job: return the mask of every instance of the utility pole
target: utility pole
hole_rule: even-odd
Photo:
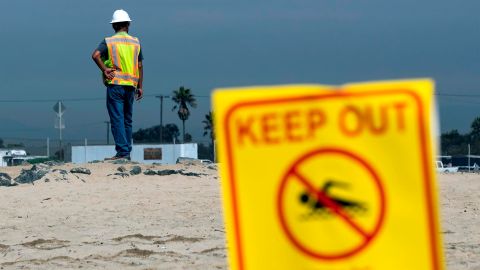
[[[88,142],[86,137],[84,140],[84,151],[85,163],[87,163],[87,148]]]
[[[468,170],[470,173],[471,168],[470,170],[470,162],[471,148],[469,143],[468,145]]]
[[[107,145],[111,144],[109,142],[110,126],[110,121],[104,121],[104,124],[105,122],[107,129],[106,127],[107,135]]]
[[[63,130],[62,123],[62,119],[63,113],[61,105],[61,102],[59,102],[60,106],[59,115],[59,137],[60,153],[60,157],[63,162],[64,158],[64,155],[62,143],[63,138],[62,135],[62,128]]]
[[[54,106],[53,108],[57,115],[57,120],[59,121],[55,123],[55,128],[59,128],[59,136],[60,158],[63,162],[64,160],[64,155],[62,141],[63,140],[62,135],[62,131],[65,127],[63,116],[64,113],[66,109],[62,101],[58,101]]]
[[[160,99],[160,130],[159,134],[160,138],[160,144],[164,143],[163,142],[163,99],[166,98],[170,98],[170,96],[162,95],[157,96],[155,97]]]

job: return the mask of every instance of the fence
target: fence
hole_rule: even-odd
[[[72,152],[72,146],[86,146],[84,145],[92,146],[107,145],[106,139],[90,139],[86,138],[82,140],[63,140],[61,143],[59,139],[43,138],[5,138],[3,143],[5,148],[16,149],[22,149],[26,150],[27,154],[31,156],[46,156],[54,159],[63,160],[67,162],[71,162]],[[213,160],[213,148],[210,141],[206,140],[193,140],[188,143],[194,143],[198,144],[198,158]],[[160,142],[151,142],[147,143],[134,141],[135,145],[139,144],[146,145],[155,145]],[[109,145],[114,145],[111,139]]]

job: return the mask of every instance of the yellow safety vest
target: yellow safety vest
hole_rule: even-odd
[[[105,38],[108,50],[108,59],[104,61],[105,65],[109,68],[116,68],[114,80],[107,80],[104,78],[105,83],[108,84],[132,86],[136,88],[138,84],[139,78],[138,58],[140,51],[140,43],[138,38],[130,36],[125,32],[119,32],[113,36]]]

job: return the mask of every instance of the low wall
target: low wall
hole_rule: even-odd
[[[198,153],[197,144],[177,144],[155,145],[133,145],[131,156],[131,160],[134,161],[147,164],[157,163],[164,164],[175,164],[178,157],[198,158]],[[72,146],[72,163],[85,163],[97,160],[103,160],[108,157],[112,157],[116,154],[114,145],[97,145],[93,146]]]

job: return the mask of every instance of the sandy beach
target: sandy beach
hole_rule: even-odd
[[[226,254],[220,196],[218,170],[216,165],[140,165],[142,170],[174,170],[183,172],[170,175],[135,175],[121,174],[117,170],[121,165],[128,171],[135,165],[129,164],[94,163],[80,166],[90,169],[91,175],[70,173],[70,169],[77,166],[70,164],[52,166],[47,174],[33,184],[24,184],[12,187],[0,187],[0,218],[2,222],[0,226],[0,269],[223,269],[227,269]],[[480,174],[439,174],[441,199],[442,227],[447,269],[459,269],[480,270],[480,230],[478,226],[480,219]],[[22,169],[30,169],[31,166],[4,168],[0,170],[14,178],[20,174]],[[66,174],[57,169],[66,170]]]
[[[92,171],[92,175],[73,174],[69,173],[66,180],[55,180],[53,175],[47,175],[33,184],[25,184],[13,187],[0,187],[1,202],[0,209],[2,223],[0,227],[0,266],[4,269],[200,269],[226,269],[226,256],[224,240],[224,231],[219,194],[219,181],[216,170],[201,166],[142,166],[142,170],[149,169],[159,170],[172,169],[199,173],[202,177],[181,175],[157,176],[139,175],[124,177],[109,174],[115,173],[120,165],[104,163],[84,165]],[[20,173],[21,167],[2,169],[13,177]],[[70,170],[73,165],[63,165],[62,169]],[[132,165],[122,165],[128,169]]]
[[[457,173],[455,174],[440,174],[438,178],[440,186],[440,203],[442,223],[442,231],[444,242],[444,247],[447,269],[457,270],[456,269],[480,270],[480,174],[466,173]]]

